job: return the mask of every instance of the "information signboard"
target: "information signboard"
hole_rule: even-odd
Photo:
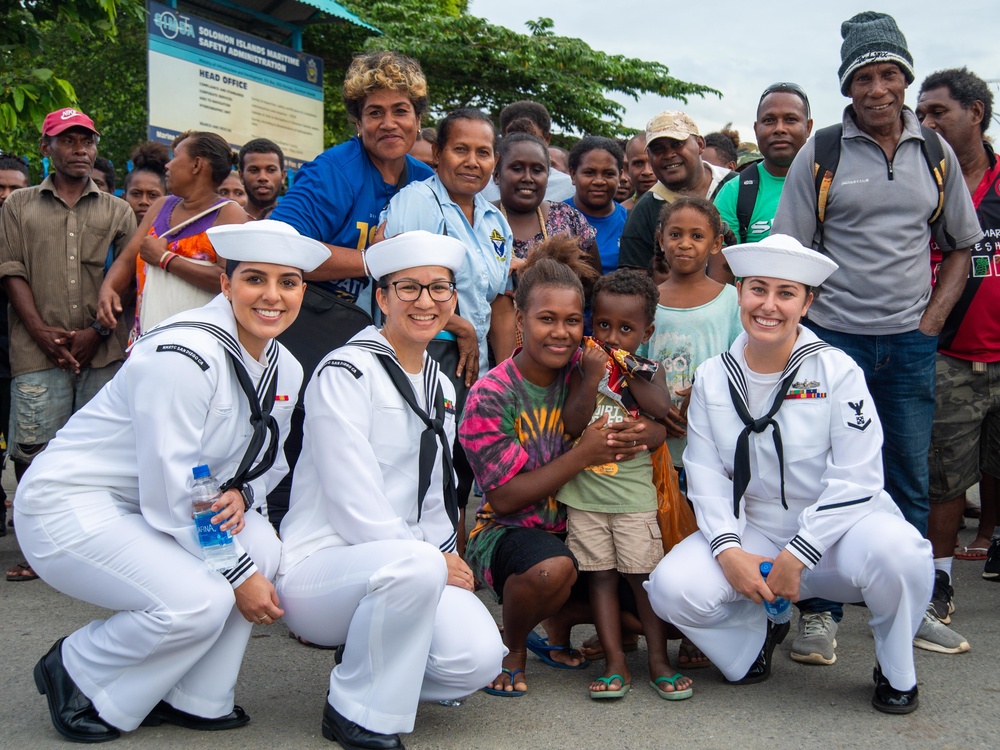
[[[222,135],[236,149],[253,138],[262,137],[275,141],[284,150],[288,168],[296,169],[316,156],[323,149],[323,96],[321,59],[187,14],[156,2],[148,2],[149,139],[169,144],[176,135],[186,130],[208,130]]]

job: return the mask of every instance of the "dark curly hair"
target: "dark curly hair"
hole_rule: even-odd
[[[146,141],[136,146],[131,153],[132,170],[126,176],[124,182],[123,189],[127,192],[133,176],[138,173],[145,172],[153,175],[159,179],[165,192],[166,188],[165,178],[166,172],[165,165],[170,160],[169,151],[164,144],[151,141]]]
[[[582,305],[585,299],[584,281],[589,282],[600,275],[589,262],[576,239],[566,234],[561,233],[548,238],[531,249],[524,265],[518,273],[519,280],[514,299],[516,308],[522,311],[527,310],[534,289],[539,286],[552,286],[575,289],[580,295]]]
[[[506,160],[513,146],[519,143],[532,143],[538,146],[542,151],[544,158],[544,162],[547,167],[551,168],[551,163],[547,145],[538,137],[528,133],[516,132],[507,135],[500,140],[496,149],[496,163],[494,171],[494,175],[499,175],[503,164]]]
[[[981,101],[984,108],[983,118],[980,124],[981,132],[985,132],[988,128],[992,117],[993,94],[988,84],[965,67],[939,71],[931,74],[922,82],[919,93],[921,95],[926,92],[943,86],[948,88],[950,96],[961,104],[963,109],[967,109],[976,101]]]
[[[646,324],[653,324],[659,299],[658,289],[646,271],[632,268],[622,268],[600,277],[594,285],[593,298],[595,307],[600,294],[604,294],[639,297],[643,301]]]

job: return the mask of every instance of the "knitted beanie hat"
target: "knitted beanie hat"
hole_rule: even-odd
[[[843,40],[841,51],[842,63],[838,71],[842,93],[847,96],[853,74],[857,69],[873,63],[888,62],[897,64],[901,69],[908,84],[914,82],[913,59],[907,47],[906,39],[891,16],[873,11],[867,11],[858,14],[842,24],[841,33]]]

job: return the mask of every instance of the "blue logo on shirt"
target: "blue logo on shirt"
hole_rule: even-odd
[[[498,260],[503,261],[506,257],[505,239],[495,228],[490,235],[490,239],[493,245],[493,248]]]

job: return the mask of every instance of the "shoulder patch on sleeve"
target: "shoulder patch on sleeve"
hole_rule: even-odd
[[[335,359],[325,361],[320,371],[320,372],[327,367],[336,367],[345,369],[356,379],[360,379],[363,374],[354,364],[345,360]]]
[[[178,344],[162,344],[157,346],[156,352],[177,352],[193,360],[203,371],[207,371],[210,366],[203,357],[193,350],[185,346]]]
[[[853,429],[863,432],[868,428],[872,421],[867,415],[871,408],[862,397],[855,400],[845,400],[840,402],[842,418],[847,427]]]

